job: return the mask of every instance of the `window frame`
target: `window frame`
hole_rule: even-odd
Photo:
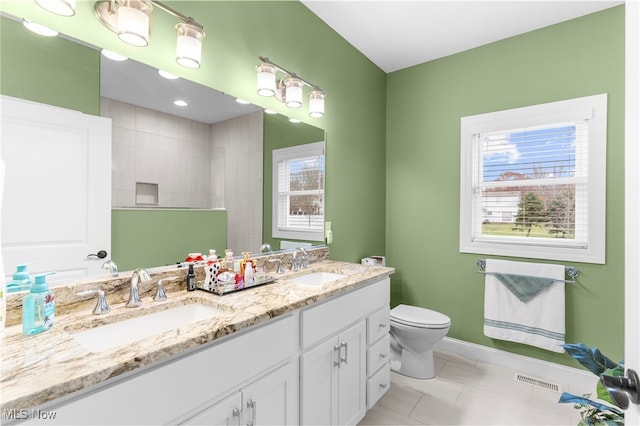
[[[303,230],[296,228],[282,227],[278,225],[279,220],[278,201],[279,195],[278,162],[286,160],[293,160],[313,156],[320,156],[324,157],[324,161],[325,184],[326,185],[326,154],[325,141],[321,141],[311,143],[273,150],[272,157],[272,238],[279,238],[312,241],[324,241],[324,229],[326,205],[326,186],[322,190],[323,199],[322,212],[322,230]]]
[[[575,261],[599,264],[605,264],[606,185],[607,94],[590,96],[464,117],[461,118],[460,206],[460,219],[459,252],[464,253],[471,253],[566,261]],[[482,221],[481,215],[474,219],[474,180],[473,171],[476,158],[482,153],[474,147],[473,141],[474,135],[510,129],[519,129],[553,124],[565,121],[577,120],[588,119],[588,139],[587,143],[588,167],[587,177],[588,181],[586,228],[587,232],[586,243],[582,246],[554,241],[543,241],[539,238],[523,237],[496,237],[478,234],[478,220]]]

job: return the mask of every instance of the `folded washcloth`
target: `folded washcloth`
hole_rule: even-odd
[[[537,295],[556,280],[550,278],[538,277],[514,274],[507,274],[494,272],[493,275],[522,302],[527,302]]]

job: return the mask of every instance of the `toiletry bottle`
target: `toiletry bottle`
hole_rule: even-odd
[[[196,288],[194,266],[191,262],[189,266],[186,283],[187,283],[187,291],[194,291]]]
[[[251,261],[247,261],[245,265],[244,272],[244,278],[245,286],[249,286],[254,284],[254,272],[253,265]]]
[[[209,252],[209,256],[207,257],[207,261],[210,262],[210,261],[214,262],[217,261],[218,257],[217,259],[216,250],[214,249],[210,249]]]
[[[55,298],[53,292],[49,290],[46,280],[47,275],[54,274],[52,272],[35,275],[34,283],[31,286],[29,293],[23,300],[22,317],[23,329],[23,333],[27,335],[33,335],[47,330],[52,327],[55,321]]]
[[[17,292],[25,290],[29,290],[30,286],[32,285],[33,281],[27,270],[27,266],[31,264],[32,262],[22,264],[18,264],[16,272],[12,275],[12,280],[6,284],[6,289],[8,293]]]
[[[246,267],[247,262],[249,262],[249,254],[250,256],[251,252],[242,252],[243,258],[241,262],[240,263],[240,269],[239,273],[244,277],[245,265]]]

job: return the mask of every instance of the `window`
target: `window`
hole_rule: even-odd
[[[607,94],[593,96],[461,118],[461,155],[460,252],[596,263],[605,263],[605,207]]]
[[[324,224],[325,142],[317,142],[288,148],[273,150],[273,237],[317,241],[324,241]]]

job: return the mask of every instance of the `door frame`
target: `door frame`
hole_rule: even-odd
[[[626,1],[625,8],[625,236],[625,366],[640,372],[640,343],[637,338],[640,333],[640,261],[640,194],[640,171],[638,167],[640,163],[640,127],[638,120],[640,113],[640,85],[638,76],[640,75],[640,2],[636,0]],[[625,423],[632,425],[640,424],[640,405],[631,405],[625,413]]]

